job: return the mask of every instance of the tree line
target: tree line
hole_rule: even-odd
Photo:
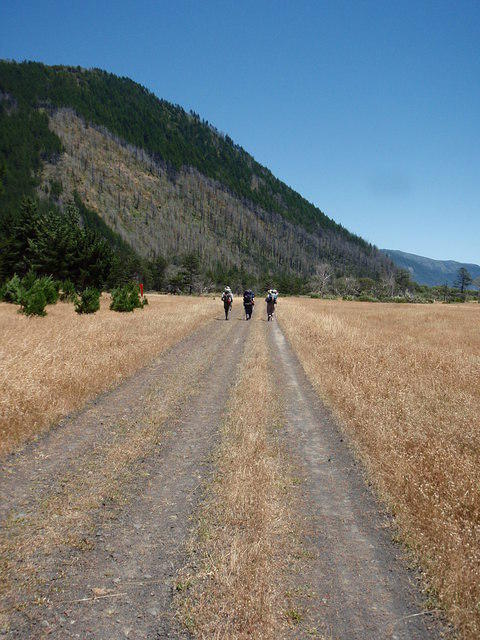
[[[313,297],[336,298],[341,297],[346,300],[356,300],[376,302],[407,302],[430,303],[434,302],[457,303],[472,301],[480,301],[480,277],[473,280],[467,269],[463,267],[459,268],[453,287],[447,284],[435,286],[422,285],[412,280],[410,272],[405,269],[399,269],[377,280],[367,277],[344,276],[337,273],[328,263],[317,265],[314,275],[309,282],[307,290]]]
[[[16,216],[0,219],[0,278],[4,299],[21,303],[20,290],[31,291],[32,300],[26,301],[34,307],[38,303],[42,310],[52,296],[52,283],[57,283],[56,291],[62,290],[66,297],[81,294],[82,303],[87,309],[90,301],[98,307],[99,292],[104,289],[111,290],[121,303],[116,304],[118,309],[132,299],[128,289],[132,282],[142,282],[146,289],[176,293],[198,294],[216,290],[228,283],[237,293],[250,286],[261,291],[274,287],[284,295],[310,295],[314,297],[342,297],[347,300],[410,302],[462,302],[477,298],[479,294],[469,288],[472,283],[480,290],[480,281],[473,282],[468,270],[462,267],[458,273],[456,287],[446,285],[435,287],[422,286],[412,281],[408,270],[398,270],[378,279],[345,275],[327,263],[317,264],[314,275],[308,278],[284,272],[256,276],[236,267],[227,268],[220,263],[213,269],[203,270],[200,256],[195,253],[186,254],[174,265],[161,256],[151,260],[142,259],[97,216],[76,199],[65,206],[63,211],[44,202],[25,197]],[[38,301],[44,296],[43,307]]]

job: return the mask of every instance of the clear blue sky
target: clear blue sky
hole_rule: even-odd
[[[0,0],[0,57],[105,68],[138,81],[160,96],[195,111],[228,134],[276,174],[336,220],[381,247],[396,248],[432,257],[480,263],[480,1],[340,1],[190,1],[56,1]]]

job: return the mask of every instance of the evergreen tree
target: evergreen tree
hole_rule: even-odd
[[[402,294],[405,294],[413,285],[411,278],[411,275],[409,271],[405,269],[401,269],[396,272],[395,281],[396,285]]]
[[[468,270],[464,267],[460,267],[458,270],[456,279],[455,284],[459,288],[461,293],[463,294],[465,290],[472,282],[472,278]]]
[[[28,248],[26,254],[26,259],[30,267],[38,274],[50,274],[59,280],[70,279],[77,283],[81,266],[83,232],[79,226],[78,210],[72,205],[67,205],[63,214],[51,209],[37,217],[31,234],[28,238]]]
[[[200,266],[200,261],[198,255],[193,253],[190,253],[185,256],[182,262],[182,269],[181,273],[184,287],[188,290],[189,294],[192,294],[194,288],[199,286]]]
[[[99,287],[103,286],[111,269],[113,254],[107,243],[94,232],[80,227],[78,209],[72,204],[66,206],[63,213],[54,208],[39,212],[38,202],[30,198],[25,198],[16,217],[8,229],[3,225],[5,235],[1,242],[2,256],[0,263],[0,272],[3,279],[16,273],[21,277],[31,269],[38,275],[52,276],[56,280],[70,280],[82,289],[88,285]]]
[[[441,288],[441,292],[443,297],[443,301],[446,302],[448,301],[449,295],[449,288],[448,283],[445,283]]]
[[[152,280],[152,288],[157,291],[163,290],[165,286],[165,277],[166,269],[168,265],[167,261],[161,256],[157,256],[151,264]]]
[[[5,247],[2,262],[2,267],[5,276],[11,276],[15,273],[21,276],[25,275],[30,266],[27,256],[29,249],[29,239],[33,239],[40,219],[37,202],[31,198],[25,197],[22,201],[17,216],[12,214],[4,218],[0,228],[4,237],[4,243]]]

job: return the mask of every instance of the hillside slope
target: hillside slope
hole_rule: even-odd
[[[51,184],[62,183],[61,202],[70,199],[75,190],[87,206],[97,212],[111,228],[138,250],[141,255],[150,258],[160,254],[170,261],[187,252],[198,251],[206,268],[214,272],[218,263],[231,264],[257,276],[278,268],[307,274],[312,265],[328,256],[333,261],[337,256],[353,269],[365,258],[360,247],[354,243],[348,247],[348,256],[343,238],[334,232],[323,235],[311,233],[302,227],[287,221],[278,213],[266,211],[250,202],[241,200],[219,182],[205,177],[197,169],[184,167],[176,172],[175,181],[170,179],[167,168],[141,149],[123,144],[108,132],[89,127],[71,110],[61,109],[50,117],[50,127],[61,140],[64,151],[58,161],[46,163],[43,170],[41,191],[48,192]],[[375,261],[370,259],[370,268],[375,269]]]
[[[474,279],[480,276],[480,265],[466,263],[462,263],[450,260],[437,260],[397,250],[384,249],[384,252],[395,264],[398,268],[406,269],[411,273],[412,279],[421,284],[432,286],[440,286],[446,283],[450,286],[454,286],[459,268],[463,267],[467,269],[472,277]]]
[[[204,270],[231,267],[255,276],[281,271],[307,277],[318,262],[329,262],[340,273],[380,277],[392,268],[390,261],[374,247],[336,223],[274,176],[227,136],[220,133],[197,115],[158,98],[133,81],[98,70],[64,67],[50,67],[37,63],[0,62],[0,176],[3,168],[3,191],[0,195],[0,215],[16,207],[22,194],[35,192],[42,185],[41,194],[62,205],[76,190],[85,203],[142,256],[151,259],[160,255],[174,262],[190,251],[198,252]]]

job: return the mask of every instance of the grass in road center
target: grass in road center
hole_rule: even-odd
[[[91,397],[115,385],[214,316],[218,306],[209,298],[151,295],[148,307],[131,313],[116,313],[109,310],[109,296],[103,295],[100,311],[93,315],[77,315],[72,304],[60,303],[48,308],[48,315],[43,318],[28,318],[17,313],[17,307],[0,302],[0,447],[0,455],[7,453],[20,444],[46,430],[62,417],[79,408]]]
[[[190,545],[192,564],[180,574],[177,581],[178,603],[181,618],[196,638],[255,639],[267,640],[277,638],[288,617],[284,606],[285,586],[283,575],[292,529],[288,495],[289,480],[285,463],[274,434],[281,420],[281,410],[273,386],[265,337],[266,323],[253,320],[242,361],[239,379],[225,408],[225,418],[221,433],[221,441],[215,457],[215,475],[212,484],[207,488],[205,500],[200,509],[198,526],[193,535]],[[298,612],[290,609],[290,623]]]
[[[279,316],[283,329],[318,392],[342,422],[380,492],[396,515],[405,540],[416,552],[436,593],[465,639],[474,640],[480,635],[480,305],[385,305],[298,299],[281,300]]]

